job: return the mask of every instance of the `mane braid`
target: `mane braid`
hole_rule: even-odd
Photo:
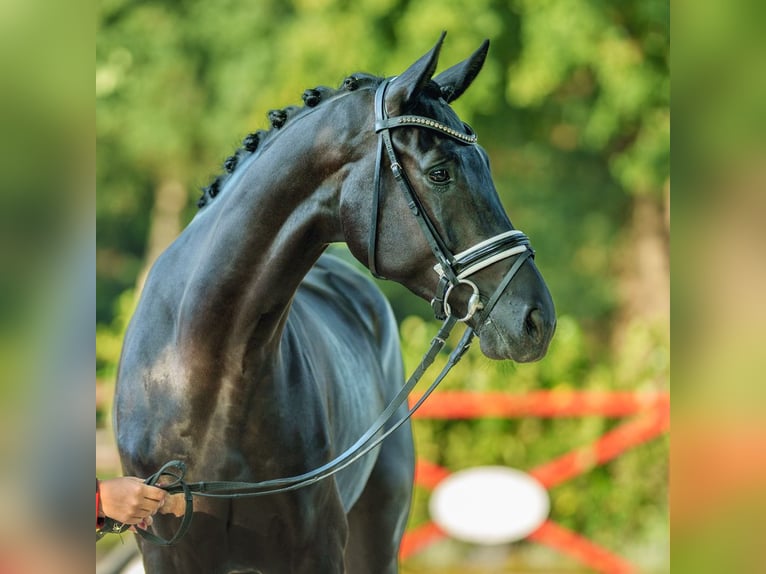
[[[338,90],[323,86],[305,90],[302,95],[304,106],[291,106],[281,109],[270,110],[267,115],[271,128],[267,130],[258,130],[245,136],[236,152],[225,159],[223,166],[224,172],[214,177],[210,184],[202,188],[202,194],[197,202],[198,209],[202,209],[222,191],[230,177],[245,160],[257,152],[260,146],[271,139],[286,123],[299,116],[308,109],[314,108],[343,90],[353,91],[358,85],[357,76],[350,76]]]

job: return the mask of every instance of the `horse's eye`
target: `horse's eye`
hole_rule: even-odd
[[[436,184],[444,184],[450,181],[450,174],[448,170],[444,168],[438,168],[429,172],[428,176],[431,181]]]

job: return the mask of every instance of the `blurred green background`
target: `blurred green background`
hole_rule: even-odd
[[[496,185],[513,223],[529,235],[537,252],[536,260],[552,292],[560,320],[548,357],[531,366],[490,362],[473,349],[443,387],[470,390],[667,390],[669,367],[669,5],[664,1],[635,0],[613,3],[590,0],[418,0],[266,0],[255,2],[183,0],[143,2],[102,0],[98,14],[96,43],[97,193],[96,301],[97,428],[109,434],[111,392],[122,334],[147,267],[194,215],[200,191],[248,132],[267,127],[267,110],[298,104],[305,88],[339,85],[346,75],[358,71],[394,76],[430,48],[442,30],[447,30],[440,70],[465,58],[487,37],[492,43],[482,74],[454,107],[478,134],[491,159]],[[667,436],[637,447],[611,462],[553,489],[551,518],[627,558],[649,573],[668,570]],[[596,417],[442,422],[416,421],[418,451],[453,471],[479,464],[505,464],[524,470],[593,441],[620,421]],[[410,372],[436,329],[428,305],[396,285],[380,283],[400,319],[403,351]],[[424,522],[427,493],[418,492],[411,523]]]

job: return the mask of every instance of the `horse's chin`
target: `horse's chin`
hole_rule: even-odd
[[[487,357],[494,360],[512,360],[520,363],[533,362],[542,359],[547,352],[549,339],[540,344],[524,341],[514,341],[510,336],[504,335],[502,331],[492,320],[484,322],[477,331],[482,353]]]

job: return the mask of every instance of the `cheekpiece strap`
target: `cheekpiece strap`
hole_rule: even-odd
[[[421,229],[438,263],[445,270],[445,274],[452,284],[457,284],[458,280],[453,270],[454,260],[449,250],[434,225],[423,208],[419,199],[410,184],[402,167],[397,158],[390,132],[390,127],[385,126],[389,122],[398,118],[388,118],[385,108],[385,97],[386,89],[393,78],[383,81],[377,89],[374,100],[376,124],[376,131],[379,135],[383,145],[379,152],[379,157],[385,152],[388,157],[392,174],[401,189],[409,207]],[[375,202],[380,202],[380,179],[376,176],[375,185]],[[375,238],[371,238],[368,248],[368,260],[373,258]],[[371,233],[376,233],[377,222],[373,221],[371,227]],[[374,213],[376,220],[378,213]],[[377,130],[378,125],[383,126]]]

